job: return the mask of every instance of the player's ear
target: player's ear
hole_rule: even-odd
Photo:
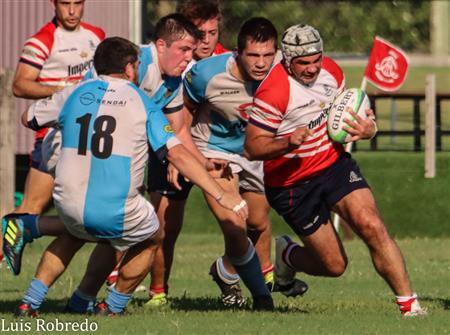
[[[162,53],[163,52],[165,47],[167,47],[167,45],[166,41],[163,41],[165,40],[159,38],[155,41],[155,45],[158,52],[158,53]]]

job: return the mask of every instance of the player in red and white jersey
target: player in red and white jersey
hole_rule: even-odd
[[[338,65],[331,59],[323,55],[322,40],[317,30],[307,25],[295,25],[285,31],[281,42],[283,58],[282,63],[274,67],[256,92],[253,106],[246,132],[245,154],[251,159],[264,160],[265,182],[266,195],[270,204],[285,220],[303,242],[303,246],[296,244],[287,236],[280,236],[276,241],[275,281],[282,291],[292,285],[296,272],[304,272],[311,275],[334,277],[342,275],[347,265],[347,256],[330,220],[330,210],[339,214],[363,240],[368,247],[376,270],[388,284],[396,296],[401,313],[405,315],[418,315],[427,313],[420,306],[416,295],[412,290],[401,251],[389,235],[377,209],[373,195],[358,166],[348,153],[344,152],[342,145],[331,141],[326,129],[328,110],[336,96],[344,89],[344,75]],[[363,119],[354,113],[355,121],[346,121],[353,141],[372,138],[377,132],[372,110],[367,110],[368,119]]]
[[[34,35],[26,41],[17,67],[13,84],[13,91],[15,96],[30,99],[39,99],[48,97],[66,86],[71,85],[79,81],[82,77],[92,66],[94,53],[97,46],[104,38],[105,34],[101,28],[81,22],[84,9],[84,0],[52,0],[55,10],[55,17],[45,25]],[[44,129],[37,132],[34,150],[31,155],[31,162],[30,171],[27,178],[23,203],[14,211],[18,213],[25,213],[40,214],[51,199],[51,194],[53,187],[53,178],[42,169],[41,143],[48,129]]]
[[[318,173],[333,164],[343,151],[342,145],[338,143],[333,143],[328,135],[326,125],[328,110],[336,95],[344,89],[344,74],[338,65],[330,58],[318,54],[315,58],[321,58],[322,67],[315,80],[313,89],[302,84],[292,77],[282,63],[278,63],[261,85],[256,93],[254,101],[254,111],[249,122],[253,124],[276,134],[275,138],[285,138],[291,136],[297,128],[307,126],[312,135],[304,142],[293,150],[273,159],[266,161],[264,167],[265,183],[270,186],[287,186],[301,179],[308,178]]]
[[[92,58],[97,45],[103,40],[105,35],[102,29],[81,22],[84,8],[84,0],[52,0],[55,10],[55,18],[43,27],[25,43],[15,74],[13,85],[13,92],[16,97],[31,99],[39,99],[48,97],[68,85],[76,83],[92,65]],[[23,203],[13,213],[20,213],[41,214],[51,199],[54,182],[53,177],[46,173],[42,158],[41,150],[43,138],[47,132],[47,128],[36,132],[36,136],[34,148],[30,156],[31,160],[30,169],[26,179]],[[37,229],[34,236],[40,236],[40,234],[57,235],[62,232],[50,220],[48,222],[40,226],[40,233]]]

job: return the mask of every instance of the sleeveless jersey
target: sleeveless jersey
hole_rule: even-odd
[[[153,211],[153,207],[141,203],[146,201],[144,197],[139,196],[138,189],[143,184],[149,144],[161,160],[169,149],[180,142],[174,136],[166,118],[159,108],[139,89],[128,81],[101,75],[98,79],[86,81],[57,93],[48,99],[38,101],[29,108],[28,117],[30,128],[37,129],[42,126],[58,126],[62,133],[62,149],[56,169],[55,187],[53,196],[57,207],[62,208],[63,221],[82,223],[86,231],[99,238],[119,238],[133,231],[141,216],[150,214],[141,211]]]
[[[208,149],[242,155],[245,133],[248,117],[248,110],[251,105],[254,94],[261,81],[243,81],[236,78],[230,73],[230,67],[236,63],[236,59],[234,53],[224,53],[224,54],[204,59],[195,64],[185,77],[183,82],[185,93],[193,102],[199,105],[195,115],[191,131],[194,141],[201,151]]]
[[[328,111],[336,95],[344,89],[344,75],[340,67],[330,58],[324,56],[321,70],[316,81],[310,85],[302,85],[288,74],[284,66],[280,63],[275,66],[264,80],[256,92],[249,122],[252,124],[275,134],[275,138],[289,137],[296,128],[306,126],[315,133],[296,149],[280,157],[264,162],[264,176],[265,184],[272,187],[288,186],[300,180],[309,178],[319,173],[334,163],[343,151],[342,145],[331,141],[326,130]]]
[[[82,22],[78,30],[74,31],[68,31],[58,25],[55,17],[53,20],[41,28],[36,34],[26,41],[19,61],[37,68],[40,72],[37,81],[44,85],[55,86],[64,86],[71,85],[81,80],[83,76],[93,65],[93,57],[96,47],[104,39],[105,34],[101,28],[87,24]],[[45,134],[46,130],[41,130],[36,137],[41,139]]]

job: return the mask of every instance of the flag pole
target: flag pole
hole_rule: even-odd
[[[336,212],[333,219],[333,225],[336,231],[339,232],[340,221],[340,217]],[[353,142],[350,142],[346,144],[345,149],[346,152],[350,153],[352,152]],[[363,78],[360,87],[364,92],[367,86],[367,80],[365,76]]]

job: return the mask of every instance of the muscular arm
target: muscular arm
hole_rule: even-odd
[[[225,191],[209,174],[196,158],[182,145],[175,145],[169,149],[167,157],[170,163],[174,165],[181,173],[207,193],[209,194],[217,200],[219,204],[225,208],[232,210],[244,220],[248,217],[248,209],[245,202],[237,193]]]
[[[283,155],[297,148],[308,136],[312,135],[312,132],[306,127],[297,128],[289,137],[279,138],[275,138],[275,134],[249,123],[246,129],[246,136],[244,148],[244,156],[250,160],[269,160]]]
[[[176,135],[181,141],[188,151],[204,166],[207,160],[200,152],[194,142],[191,135],[190,130],[190,125],[192,122],[192,118],[186,108],[187,107],[182,107],[184,108],[180,111],[173,113],[165,114],[170,123]]]
[[[50,96],[57,91],[61,90],[63,88],[59,86],[48,86],[40,84],[37,80],[40,72],[40,70],[30,65],[20,62],[17,66],[13,83],[13,94],[17,97],[31,99],[37,99],[44,98]]]

